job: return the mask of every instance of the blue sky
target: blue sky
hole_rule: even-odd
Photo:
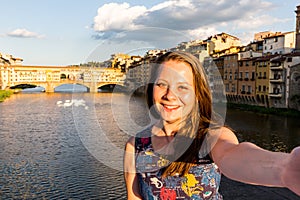
[[[23,59],[23,65],[67,65],[84,63],[88,61],[101,61],[109,59],[112,53],[129,53],[133,55],[141,55],[146,51],[153,48],[168,48],[176,46],[179,42],[197,39],[205,39],[210,36],[218,33],[225,32],[240,38],[244,44],[248,43],[253,40],[254,33],[262,31],[274,31],[286,32],[295,30],[295,7],[300,4],[299,0],[220,0],[216,1],[208,0],[171,0],[167,1],[157,0],[137,1],[75,0],[1,0],[0,52],[4,54],[9,54]]]

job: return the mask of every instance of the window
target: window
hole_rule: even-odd
[[[232,92],[235,92],[236,91],[235,86],[233,83],[232,88]]]
[[[225,87],[226,92],[229,92],[229,84],[226,84]]]
[[[250,86],[248,86],[248,93],[251,93],[252,89],[252,87]]]
[[[249,72],[245,72],[245,78],[249,78]]]
[[[236,71],[234,75],[234,80],[237,80],[238,73]]]

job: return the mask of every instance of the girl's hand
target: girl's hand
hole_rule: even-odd
[[[282,173],[282,181],[284,186],[288,188],[295,193],[300,196],[300,147],[295,147],[289,155],[285,168]]]

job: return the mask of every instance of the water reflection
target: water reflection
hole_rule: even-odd
[[[65,84],[61,85],[55,88],[54,91],[55,92],[68,92],[72,93],[77,92],[88,92],[88,88],[82,85],[78,84]]]
[[[259,113],[250,112],[235,110],[227,110],[227,114],[226,121],[228,125],[234,129],[240,141],[249,141],[269,150],[276,151],[289,152],[295,147],[300,145],[300,135],[299,118],[290,117],[286,117],[274,115],[258,114]]]
[[[41,92],[45,92],[45,88],[40,86],[36,86],[38,87],[30,88],[26,88],[22,90],[22,93],[32,93]]]
[[[74,94],[66,93],[35,93],[26,95],[18,94],[12,96],[0,105],[0,193],[1,199],[121,199],[125,199],[125,190],[122,171],[113,169],[100,162],[86,147],[78,130],[74,124],[88,122],[88,120],[77,121],[73,113],[77,110],[78,117],[90,119],[89,111],[93,111],[97,120],[98,125],[94,128],[93,123],[80,124],[84,127],[93,129],[97,131],[99,124],[106,133],[107,138],[119,149],[123,149],[124,145],[130,134],[131,126],[128,122],[129,117],[138,125],[145,126],[150,121],[144,111],[145,103],[138,97],[131,98],[129,106],[129,113],[118,112],[120,121],[117,123],[111,108],[121,109],[119,103],[111,101],[111,93],[78,93]],[[228,110],[226,121],[237,133],[240,140],[251,141],[263,147],[278,151],[287,151],[300,143],[299,119],[262,115],[234,110]],[[114,155],[110,152],[106,159],[113,157],[121,160],[123,155]],[[104,154],[105,148],[97,153]],[[118,98],[122,99],[122,94],[118,94]]]

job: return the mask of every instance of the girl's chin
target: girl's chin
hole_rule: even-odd
[[[179,122],[183,119],[181,118],[168,117],[164,117],[163,115],[162,120],[169,123],[174,123]]]

